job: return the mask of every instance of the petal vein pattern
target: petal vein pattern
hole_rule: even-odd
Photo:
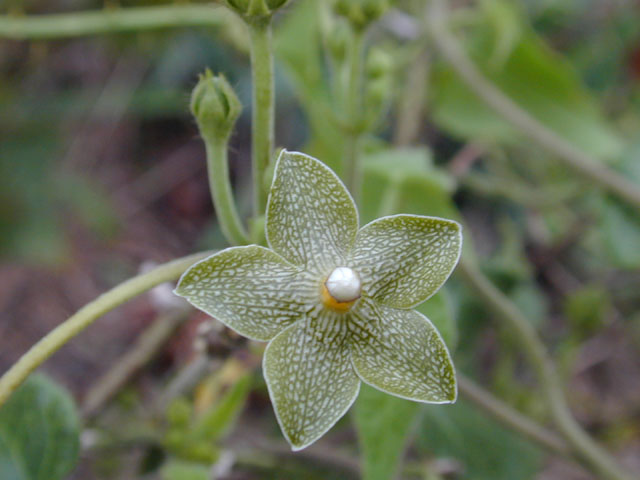
[[[293,264],[304,266],[316,272],[326,273],[328,269],[342,262],[353,245],[358,227],[358,214],[352,198],[342,183],[334,173],[320,162],[301,153],[283,151],[277,163],[267,208],[267,239],[271,248]]]
[[[450,403],[456,401],[457,391],[454,368],[447,348],[439,334],[428,319],[414,310],[401,310],[376,304],[369,299],[360,303],[356,311],[352,313],[354,319],[349,323],[352,333],[352,361],[357,373],[363,381],[383,391],[400,397],[422,402],[439,403]]]
[[[458,261],[462,245],[461,226],[456,222],[439,218],[411,215],[394,215],[376,220],[366,225],[359,231],[349,264],[355,270],[359,272],[363,280],[363,292],[386,305],[399,308],[410,308],[422,302],[435,293],[450,275]]]
[[[266,349],[263,361],[263,370],[280,427],[294,450],[302,449],[319,438],[337,422],[347,411],[357,396],[359,390],[360,382],[351,364],[349,344],[346,340],[346,329],[344,323],[338,314],[321,309],[315,316],[310,315],[290,326],[271,341]]]
[[[303,316],[313,302],[313,292],[318,288],[316,284],[305,272],[287,262],[274,252],[258,246],[228,248],[190,267],[180,279],[176,293],[185,298],[194,306],[214,317],[242,335],[257,340],[268,341],[285,328]]]

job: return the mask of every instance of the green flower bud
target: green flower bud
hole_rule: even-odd
[[[334,4],[334,12],[339,15],[345,17],[351,24],[354,29],[359,30],[363,30],[383,15],[389,7],[389,0],[337,0]]]
[[[227,5],[242,16],[257,17],[262,17],[271,15],[278,9],[284,6],[290,0],[226,0]]]
[[[191,111],[195,118],[202,136],[208,139],[228,138],[242,109],[242,105],[230,84],[222,75],[215,75],[207,69],[192,92],[191,101]]]
[[[366,74],[371,79],[376,79],[384,76],[390,73],[393,68],[393,60],[391,55],[384,50],[378,47],[372,47],[368,55],[366,65]]]
[[[350,41],[349,27],[345,23],[341,22],[334,25],[330,33],[327,37],[326,42],[327,48],[333,58],[337,62],[341,62],[345,60],[347,54],[349,41]]]

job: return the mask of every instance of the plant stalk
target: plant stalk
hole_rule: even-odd
[[[469,58],[458,41],[447,29],[445,11],[441,0],[430,0],[426,18],[429,33],[437,49],[456,71],[460,77],[472,91],[490,107],[516,127],[525,135],[553,154],[567,166],[583,177],[640,210],[640,187],[629,181],[621,175],[603,165],[599,160],[582,151],[542,124],[503,93],[489,80],[482,74]]]
[[[43,363],[61,347],[76,336],[98,318],[134,297],[164,282],[176,280],[192,264],[212,254],[214,252],[202,252],[174,260],[158,266],[150,271],[136,276],[118,285],[86,305],[50,332],[27,351],[0,379],[0,407],[20,385],[21,385],[31,372]]]
[[[233,245],[245,245],[249,243],[247,234],[239,217],[234,199],[229,177],[228,158],[228,146],[226,138],[217,138],[205,139],[209,185],[212,198],[219,224],[226,239]]]
[[[633,478],[618,466],[615,460],[590,437],[575,420],[568,406],[564,395],[561,381],[547,351],[531,324],[510,300],[492,284],[472,262],[464,258],[459,263],[457,270],[490,310],[512,328],[524,350],[526,356],[534,369],[539,380],[552,418],[558,429],[572,448],[576,456],[606,479],[617,480],[629,480]]]
[[[68,38],[81,36],[125,32],[135,32],[165,28],[186,27],[216,27],[235,21],[236,17],[227,8],[204,5],[177,4],[154,7],[137,7],[54,14],[32,16],[0,15],[0,37],[19,40],[30,39],[34,40],[39,39]]]
[[[358,203],[362,179],[360,151],[363,95],[362,91],[364,44],[364,31],[355,30],[351,47],[347,75],[347,94],[346,99],[348,124],[346,133],[344,159],[344,171],[345,183],[354,198]]]
[[[267,199],[267,193],[264,187],[265,172],[271,160],[271,155],[274,149],[275,103],[273,58],[271,16],[266,17],[248,17],[246,21],[249,30],[253,87],[252,122],[252,157],[254,200],[254,213],[256,217],[264,213]]]

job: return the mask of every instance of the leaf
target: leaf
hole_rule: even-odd
[[[237,418],[244,406],[251,387],[251,376],[246,374],[234,383],[221,399],[213,405],[209,411],[204,414],[200,421],[196,423],[192,432],[194,436],[212,441],[217,440],[226,434]]]
[[[73,400],[65,390],[43,375],[33,374],[0,409],[0,478],[4,480],[56,480],[65,478],[75,465],[78,457],[80,424]]]
[[[363,470],[362,475],[363,480],[388,480],[394,478],[407,443],[408,438],[415,426],[420,410],[420,404],[383,393],[367,385],[363,385],[353,411],[353,416],[361,449],[362,466]]]
[[[475,480],[528,480],[534,477],[540,466],[542,458],[540,451],[526,440],[500,426],[485,414],[464,400],[459,400],[455,405],[443,407],[428,405],[423,408],[424,414],[416,441],[417,448],[425,454],[452,459],[461,463],[463,472],[460,478],[469,478]]]
[[[624,144],[622,139],[601,113],[595,100],[584,87],[580,78],[568,62],[552,50],[527,25],[519,13],[522,32],[516,44],[509,47],[510,53],[498,66],[487,53],[491,49],[494,33],[491,21],[480,24],[468,38],[471,57],[486,76],[506,95],[543,124],[581,149],[599,158],[611,159],[621,155]],[[430,88],[432,92],[432,102],[430,108],[434,120],[438,126],[456,136],[466,139],[515,144],[522,138],[522,133],[491,109],[466,86],[448,64],[436,69]]]

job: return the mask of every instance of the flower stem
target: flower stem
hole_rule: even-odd
[[[32,371],[45,361],[66,343],[77,335],[101,316],[134,297],[164,282],[175,280],[191,265],[214,252],[202,252],[174,260],[161,265],[148,272],[136,276],[118,285],[86,305],[49,333],[34,345],[0,378],[0,406],[6,401],[15,390],[19,387]]]
[[[441,0],[432,0],[426,16],[429,27],[428,31],[437,49],[451,65],[471,91],[472,91],[489,106],[528,137],[553,154],[567,166],[585,178],[640,210],[640,188],[619,174],[605,166],[597,159],[582,151],[545,126],[503,93],[481,73],[465,53],[458,41],[447,29],[444,8]]]
[[[219,138],[205,139],[209,182],[212,199],[216,212],[217,218],[223,233],[228,241],[233,245],[246,245],[248,243],[248,238],[237,211],[233,196],[229,178],[228,159],[228,147],[226,138]]]
[[[226,8],[201,5],[176,4],[153,7],[137,7],[58,14],[52,14],[33,16],[0,15],[0,37],[16,39],[40,39],[65,38],[108,33],[150,30],[177,27],[209,27],[222,26],[235,20],[235,16]]]
[[[344,175],[346,185],[357,203],[359,197],[362,175],[360,161],[361,119],[362,111],[362,85],[364,42],[364,31],[355,30],[351,47],[347,76],[347,97],[346,95],[348,126],[345,143],[344,162]]]
[[[252,157],[254,200],[254,216],[263,215],[266,205],[267,195],[264,185],[264,175],[270,161],[274,143],[274,130],[275,104],[271,16],[267,17],[248,17],[246,21],[249,30],[253,84],[252,127]]]
[[[615,480],[630,480],[632,477],[621,469],[613,458],[592,439],[575,420],[567,404],[563,391],[561,381],[546,349],[531,324],[512,302],[490,282],[472,262],[463,258],[460,262],[457,270],[490,310],[513,329],[539,379],[552,419],[578,458],[598,472],[603,478]]]

